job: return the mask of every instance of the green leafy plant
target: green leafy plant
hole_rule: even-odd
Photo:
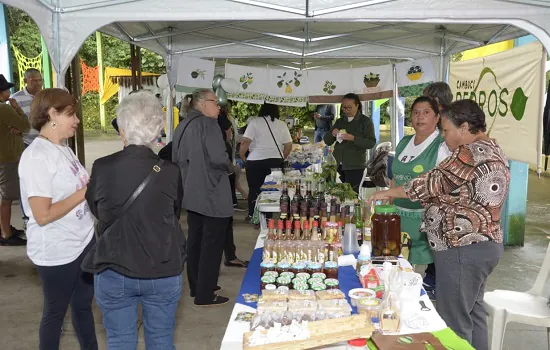
[[[331,195],[337,198],[343,203],[346,199],[354,199],[358,198],[358,193],[353,190],[352,186],[348,183],[327,183],[327,192]]]
[[[335,86],[332,81],[329,81],[327,80],[324,85],[323,91],[328,94],[332,94],[336,88],[336,84]]]

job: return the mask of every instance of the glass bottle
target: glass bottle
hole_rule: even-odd
[[[302,253],[302,248],[300,243],[301,241],[301,227],[300,222],[295,222],[294,225],[294,235],[293,233],[294,238],[291,242],[293,247],[294,257],[294,262],[301,261]]]
[[[371,237],[374,256],[393,256],[397,257],[401,251],[401,233],[400,218],[397,212],[397,207],[393,205],[379,205],[375,207],[375,213],[372,219],[372,235]]]
[[[380,315],[379,320],[380,318],[381,328],[383,333],[395,333],[399,332],[400,328],[400,321],[401,309],[400,300],[398,294],[386,286],[385,299],[381,308]]]
[[[304,197],[308,209],[312,207],[314,198],[313,199],[312,190],[311,184],[312,186],[311,180],[307,179],[306,180],[306,193]]]
[[[294,197],[299,204],[303,199],[302,192],[302,186],[301,179],[298,179],[296,185],[296,189]]]
[[[324,201],[322,201],[321,204],[320,212],[321,222],[325,222],[329,220],[328,219],[327,214],[328,216],[327,209],[327,203]]]
[[[281,220],[286,220],[288,217],[289,212],[290,208],[290,198],[288,194],[287,184],[287,180],[283,180],[282,183],[282,193],[280,199],[280,216]]]
[[[354,208],[354,219],[356,227],[357,236],[357,240],[360,247],[361,246],[363,242],[363,225],[362,208],[360,202],[356,198]]]
[[[264,243],[263,252],[263,261],[267,261],[271,259],[273,256],[273,249],[275,244],[274,237],[274,230],[275,224],[274,222],[271,218],[268,222],[268,231],[266,239]]]

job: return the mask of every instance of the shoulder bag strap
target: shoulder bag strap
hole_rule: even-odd
[[[283,154],[282,153],[275,138],[273,133],[267,120],[265,117],[262,117],[266,123],[267,125],[273,140],[275,144],[276,148],[277,149],[279,153],[281,158],[284,160]]]
[[[176,145],[177,148],[179,148],[181,141],[185,132],[187,128],[190,124],[192,122],[196,119],[197,119],[201,116],[197,116],[189,120],[189,121],[184,127],[180,136]]]
[[[155,174],[160,172],[165,161],[160,159],[158,163],[153,166],[152,170],[129,197],[125,202],[121,208],[115,213],[115,218],[109,226],[104,230],[102,234],[105,234],[122,216],[129,208],[139,196],[150,182]]]

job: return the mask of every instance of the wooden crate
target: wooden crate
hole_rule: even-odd
[[[249,339],[254,332],[248,332],[244,334],[243,341],[243,349],[248,350],[290,350],[309,349],[332,344],[358,338],[370,338],[374,329],[372,324],[366,315],[353,315],[353,316],[335,319],[311,322],[308,325],[310,336],[308,339],[284,342],[255,346],[249,346]]]

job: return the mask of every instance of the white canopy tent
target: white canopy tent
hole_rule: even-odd
[[[369,66],[427,57],[437,59],[439,63],[439,77],[444,78],[447,59],[453,53],[498,41],[515,38],[531,33],[550,51],[550,0],[453,0],[449,1],[435,0],[156,0],[0,0],[5,4],[25,10],[36,22],[44,36],[56,73],[63,74],[87,37],[98,30],[161,54],[166,60],[170,84],[174,86],[177,73],[175,61],[181,55],[213,59],[220,65],[226,62],[250,65],[275,65],[297,69],[334,68]],[[64,83],[63,79],[57,79],[58,87]]]

